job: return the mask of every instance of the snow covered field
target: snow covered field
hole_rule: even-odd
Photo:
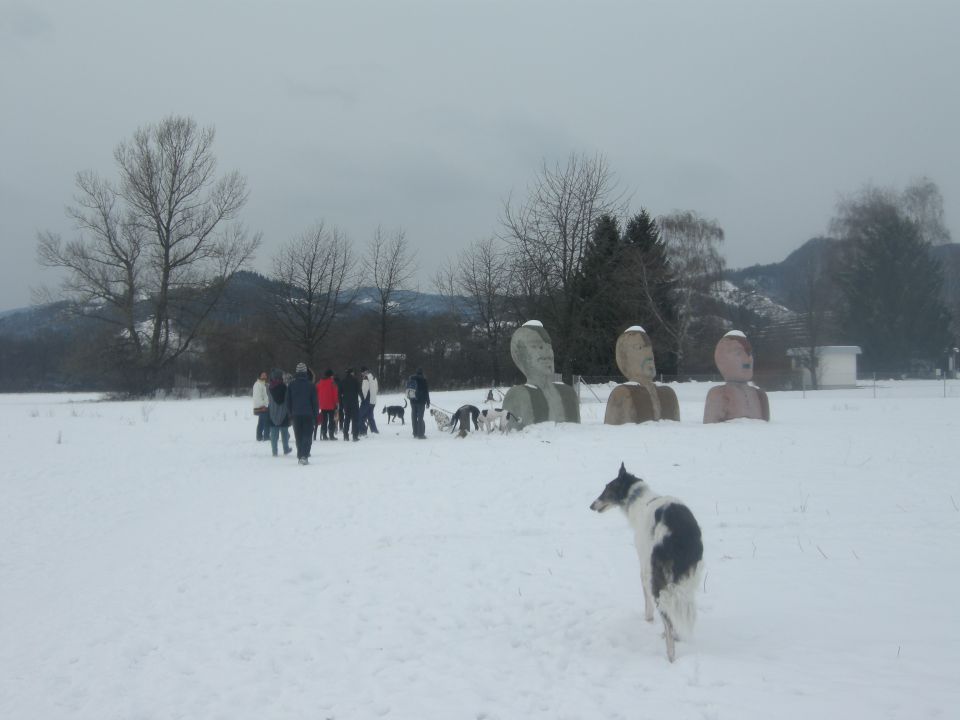
[[[358,443],[319,443],[307,468],[254,441],[255,421],[247,398],[121,403],[74,395],[0,395],[0,716],[3,720],[221,718],[228,720],[398,718],[689,718],[693,719],[960,718],[960,449],[960,383],[885,382],[877,389],[771,394],[772,423],[700,424],[708,384],[677,385],[683,422],[605,428],[602,407],[584,387],[583,425],[540,425],[510,436],[442,436],[428,416],[426,443],[378,413],[381,435]],[[677,495],[693,509],[704,531],[706,573],[695,637],[678,645],[677,663],[667,663],[659,626],[643,622],[639,567],[623,514],[596,515],[587,508],[622,462],[661,493]],[[434,404],[447,409],[483,399],[483,391],[434,394]]]

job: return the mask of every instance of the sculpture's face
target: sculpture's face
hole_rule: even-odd
[[[752,348],[746,338],[724,337],[718,342],[715,352],[715,360],[717,367],[724,379],[729,382],[745,382],[751,380],[753,376],[753,361]]]
[[[515,333],[511,343],[511,353],[517,367],[529,378],[547,378],[551,379],[555,371],[554,366],[554,355],[551,343],[545,331],[529,328],[520,328]]]
[[[635,382],[650,382],[656,377],[656,368],[652,346],[646,332],[624,332],[618,339],[616,347],[616,362],[623,375],[629,380]]]

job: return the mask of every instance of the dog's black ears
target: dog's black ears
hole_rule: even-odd
[[[623,478],[629,474],[626,469],[625,466],[624,462],[622,462],[621,465],[618,476],[619,478]]]

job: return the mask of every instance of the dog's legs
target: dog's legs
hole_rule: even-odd
[[[672,622],[668,616],[661,611],[661,616],[663,620],[665,629],[664,635],[666,643],[666,649],[669,662],[673,663],[675,659],[675,633]]]
[[[644,598],[644,617],[647,622],[654,622],[654,600],[650,580],[650,570],[643,562],[641,565],[641,575]]]

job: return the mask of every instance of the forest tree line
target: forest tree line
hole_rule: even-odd
[[[38,237],[38,261],[60,270],[63,285],[44,299],[75,320],[63,330],[4,339],[0,353],[0,385],[5,390],[89,388],[141,395],[187,381],[220,392],[245,387],[266,367],[289,368],[302,360],[318,371],[365,364],[375,369],[384,388],[399,387],[405,374],[423,366],[436,387],[505,385],[521,380],[508,355],[511,330],[528,319],[541,320],[553,340],[557,371],[564,377],[616,378],[613,345],[625,327],[641,324],[652,337],[658,371],[671,378],[713,373],[712,346],[727,329],[744,329],[764,352],[783,354],[776,342],[814,346],[839,341],[863,346],[862,367],[901,372],[937,365],[956,339],[942,269],[928,249],[949,242],[939,189],[926,178],[899,192],[868,187],[838,204],[829,242],[791,280],[789,292],[797,320],[787,339],[751,300],[764,289],[726,285],[721,224],[694,211],[678,211],[655,217],[643,207],[630,208],[605,157],[574,154],[557,165],[543,162],[524,195],[508,198],[491,236],[473,242],[443,266],[426,288],[416,282],[416,243],[400,228],[376,227],[365,242],[356,242],[328,220],[318,221],[284,243],[270,260],[270,272],[260,279],[246,271],[262,239],[246,230],[239,218],[247,197],[246,181],[239,173],[216,174],[212,128],[201,128],[189,117],[170,117],[138,131],[115,149],[116,178],[78,173],[75,203],[68,210],[80,233],[69,243],[49,231]],[[424,313],[412,304],[418,289],[434,291],[444,299],[440,310]]]

